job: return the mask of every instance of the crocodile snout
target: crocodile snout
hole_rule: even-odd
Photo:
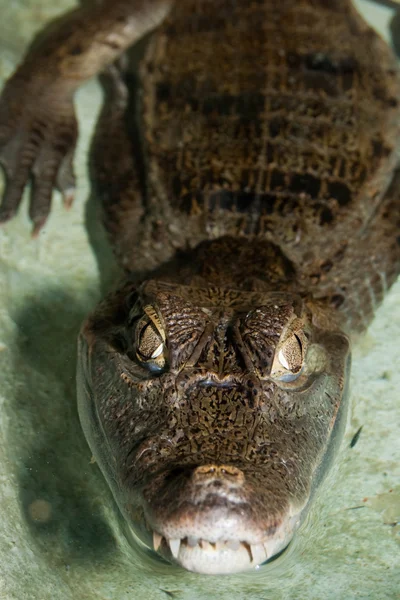
[[[296,510],[283,498],[279,508],[273,501],[260,504],[257,482],[251,474],[247,477],[244,469],[228,464],[209,463],[202,465],[168,471],[155,477],[143,490],[144,512],[148,526],[153,533],[153,549],[168,559],[173,560],[187,569],[202,573],[232,573],[246,570],[266,562],[282,551],[290,542],[301,520],[299,506]]]
[[[229,487],[236,488],[240,487],[245,482],[245,477],[243,471],[233,466],[212,464],[210,465],[200,466],[194,469],[192,476],[192,480],[194,484],[210,488],[219,489],[229,489]]]

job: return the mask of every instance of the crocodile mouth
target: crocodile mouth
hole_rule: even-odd
[[[232,465],[207,464],[196,466],[184,466],[165,470],[150,478],[136,497],[132,495],[124,505],[130,528],[148,548],[153,550],[169,562],[176,563],[187,570],[203,574],[231,574],[252,570],[276,557],[289,545],[303,518],[310,495],[309,491],[296,499],[287,497],[278,473],[270,471],[267,477],[258,472],[248,471]]]
[[[300,523],[300,513],[282,521],[273,533],[262,538],[249,540],[232,537],[225,539],[205,539],[190,535],[180,538],[169,537],[157,531],[153,531],[153,550],[168,560],[176,563],[188,570],[196,573],[213,575],[232,574],[255,569],[265,563],[276,559],[284,552],[289,545]]]

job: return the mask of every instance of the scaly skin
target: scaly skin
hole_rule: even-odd
[[[34,180],[31,214],[36,232],[48,216],[52,189],[56,184],[70,201],[73,186],[72,155],[77,134],[71,98],[79,83],[107,66],[103,79],[107,97],[93,147],[94,182],[116,257],[127,272],[127,280],[99,306],[82,327],[79,344],[78,397],[81,421],[90,445],[135,536],[187,569],[204,573],[229,573],[251,568],[272,558],[288,545],[334,455],[345,423],[351,340],[365,328],[400,269],[399,78],[394,57],[380,38],[365,24],[348,0],[245,0],[119,1],[72,13],[56,33],[36,47],[7,84],[0,102],[0,158],[9,178],[0,218],[7,221],[17,209],[22,189],[31,174]],[[134,71],[126,58],[110,68],[112,60],[155,28],[146,45],[133,59]]]

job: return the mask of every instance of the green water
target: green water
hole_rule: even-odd
[[[338,465],[322,489],[307,522],[286,557],[257,572],[229,577],[203,577],[161,564],[127,545],[117,509],[87,446],[78,421],[75,400],[75,342],[80,323],[115,274],[101,229],[95,226],[93,205],[86,203],[90,195],[86,166],[88,140],[100,102],[99,86],[93,80],[82,89],[77,100],[81,131],[80,144],[75,161],[80,190],[74,208],[66,214],[57,196],[50,221],[37,241],[30,240],[26,201],[17,219],[0,230],[0,600],[100,600],[164,599],[191,600],[232,599],[309,600],[330,599],[400,599],[400,530],[392,524],[400,519],[400,451],[398,390],[400,386],[400,284],[393,288],[369,332],[355,352],[352,382],[352,406],[347,433]],[[73,3],[65,0],[56,4],[49,0],[2,0],[0,31],[0,78],[8,77],[37,30]],[[357,4],[378,28],[387,28],[390,10],[359,0]],[[349,449],[350,440],[361,424],[363,429],[356,447]]]

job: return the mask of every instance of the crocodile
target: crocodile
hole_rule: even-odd
[[[134,540],[170,562],[203,574],[233,573],[253,569],[279,556],[290,544],[336,454],[346,422],[351,349],[400,271],[399,200],[400,81],[395,56],[383,40],[370,28],[348,0],[112,0],[77,8],[38,41],[6,84],[0,100],[0,160],[8,179],[0,210],[3,224],[17,212],[25,184],[32,181],[29,213],[37,236],[49,215],[53,188],[61,190],[66,206],[72,203],[75,185],[73,159],[78,130],[73,107],[73,94],[82,82],[102,71],[106,99],[94,137],[91,177],[117,261],[125,273],[122,283],[88,316],[80,332],[77,381],[79,414],[88,443],[113,493]]]

